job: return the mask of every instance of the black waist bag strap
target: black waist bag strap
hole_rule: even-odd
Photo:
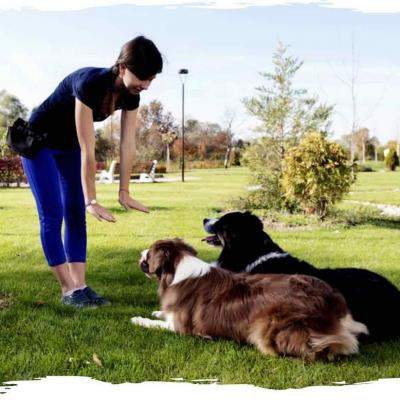
[[[22,156],[30,159],[34,158],[37,153],[45,146],[45,141],[48,135],[46,133],[34,131],[24,119],[18,118],[11,127],[8,127],[7,132],[7,142],[8,146],[18,154]]]

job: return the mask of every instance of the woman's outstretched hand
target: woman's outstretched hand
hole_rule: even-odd
[[[130,197],[129,193],[125,191],[120,191],[119,194],[119,202],[123,208],[127,209],[125,210],[134,209],[145,213],[149,213],[149,209],[143,205],[139,202]]]
[[[100,221],[104,220],[108,222],[116,222],[116,220],[114,216],[105,208],[98,203],[95,204],[87,205],[86,209],[88,213],[92,215]]]

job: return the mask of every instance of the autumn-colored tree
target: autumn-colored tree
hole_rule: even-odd
[[[138,127],[137,131],[139,146],[138,145],[139,151],[138,158],[141,160],[146,161],[150,159],[156,159],[160,160],[165,155],[166,163],[169,164],[170,156],[170,149],[177,137],[178,128],[172,115],[170,112],[165,112],[163,104],[160,101],[154,100],[148,105],[143,105],[139,110]]]
[[[6,140],[6,136],[7,126],[9,126],[18,118],[27,118],[28,110],[16,96],[11,94],[4,90],[0,91],[0,184],[9,187],[11,183],[16,182],[18,187],[20,186],[20,182],[24,179],[24,174],[20,157],[15,154],[8,146]]]
[[[97,162],[105,162],[109,160],[116,159],[116,154],[118,154],[118,150],[115,145],[115,142],[108,137],[105,133],[103,129],[96,129],[95,136],[96,134],[95,151],[95,157]]]

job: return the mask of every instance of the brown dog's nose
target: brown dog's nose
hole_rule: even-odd
[[[140,263],[140,267],[143,272],[147,274],[149,273],[149,265],[147,261],[145,260],[141,260]]]

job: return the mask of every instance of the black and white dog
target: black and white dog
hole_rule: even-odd
[[[363,340],[374,341],[400,338],[400,291],[388,280],[379,274],[360,268],[319,269],[287,253],[278,246],[263,229],[262,221],[256,216],[248,212],[231,212],[218,219],[204,219],[203,224],[205,231],[210,234],[205,240],[211,245],[222,246],[222,251],[216,263],[218,267],[230,270],[234,272],[247,272],[253,274],[301,274],[314,276],[323,280],[343,294],[354,319],[365,324],[368,328],[370,335]]]

